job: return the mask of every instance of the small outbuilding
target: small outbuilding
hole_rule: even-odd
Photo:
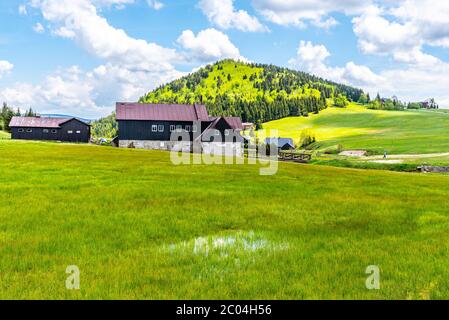
[[[268,145],[277,145],[279,150],[284,151],[295,150],[295,146],[292,138],[266,138],[265,140],[265,144]]]
[[[76,118],[64,118],[42,117],[19,117],[15,116],[10,122],[11,134],[12,139],[25,140],[61,141],[65,142],[88,143],[91,135],[91,129],[90,125]]]

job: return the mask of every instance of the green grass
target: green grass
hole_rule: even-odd
[[[8,133],[4,131],[1,131],[0,129],[0,139],[10,139],[10,136],[12,136]]]
[[[276,176],[260,176],[258,166],[245,165],[241,166],[172,165],[167,153],[68,144],[21,142],[2,140],[0,146],[0,299],[38,298],[61,299],[229,299],[392,299],[423,298],[440,299],[449,297],[449,279],[447,275],[449,240],[448,176],[369,171],[282,163]],[[377,264],[381,269],[381,290],[371,292],[365,288],[365,268]],[[81,271],[81,291],[65,290],[65,270],[68,265],[77,265]]]
[[[278,129],[281,137],[290,137],[299,142],[301,131],[308,128],[315,134],[321,149],[325,149],[340,144],[347,150],[356,149],[370,150],[381,154],[386,150],[392,154],[449,152],[449,115],[442,112],[430,112],[408,111],[401,112],[369,110],[361,106],[353,104],[346,109],[332,108],[323,111],[317,115],[311,115],[307,118],[301,117],[291,117],[263,124],[264,129]]]

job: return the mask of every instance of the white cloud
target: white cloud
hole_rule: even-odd
[[[124,9],[127,4],[132,4],[136,1],[134,0],[92,0],[91,2],[95,5],[101,7],[101,6],[105,6],[108,7],[113,6],[117,9],[120,10]]]
[[[173,71],[172,63],[179,60],[178,56],[175,50],[162,47],[154,43],[148,43],[147,41],[133,38],[128,36],[124,30],[115,28],[110,25],[105,18],[98,15],[96,7],[88,0],[49,0],[43,1],[35,0],[34,5],[41,10],[44,18],[51,23],[55,34],[58,35],[71,38],[83,48],[91,54],[97,57],[129,68],[163,72],[164,71]],[[122,2],[123,4],[123,0],[108,0],[107,4]]]
[[[95,114],[96,104],[91,100],[92,87],[88,82],[81,79],[82,75],[78,67],[73,67],[63,72],[58,72],[47,77],[41,84],[36,86],[26,83],[18,83],[8,88],[0,89],[0,100],[6,101],[11,105],[24,109],[29,107],[38,108],[41,113],[70,113],[76,115],[80,114],[80,109],[83,109],[83,115]]]
[[[106,115],[113,111],[115,101],[134,101],[150,88],[161,81],[166,82],[185,74],[176,71],[161,76],[157,74],[140,71],[135,72],[112,64],[106,64],[98,67],[91,71],[86,72],[76,66],[58,71],[48,76],[40,84],[19,83],[6,88],[0,89],[0,101],[6,101],[11,105],[24,109],[30,107],[37,110],[41,113],[61,113],[92,118]]]
[[[437,59],[431,64],[413,64],[403,67],[399,66],[391,69],[375,73],[366,66],[358,65],[353,62],[349,62],[343,67],[334,67],[327,65],[326,60],[331,54],[324,45],[314,45],[310,42],[301,41],[296,58],[290,60],[291,65],[303,71],[309,72],[330,80],[351,85],[362,88],[373,95],[379,92],[386,97],[395,95],[405,101],[421,101],[430,97],[434,97],[443,106],[449,107],[449,93],[447,89],[449,86],[449,64]]]
[[[303,71],[309,72],[323,78],[341,83],[353,85],[359,87],[367,87],[374,86],[385,80],[380,76],[371,71],[368,67],[355,64],[353,61],[349,62],[343,67],[331,67],[327,65],[326,60],[330,55],[330,53],[324,45],[315,45],[310,42],[301,41],[298,50],[296,58],[289,60],[290,65]]]
[[[44,26],[40,23],[36,23],[33,28],[33,29],[35,32],[40,34],[44,32],[45,30]]]
[[[98,9],[104,6],[119,6],[131,3],[135,0],[31,0],[30,7],[40,10],[48,25],[49,30],[56,36],[72,39],[76,44],[92,55],[104,61],[99,67],[89,71],[82,70],[78,67],[74,67],[57,71],[47,76],[44,80],[37,84],[19,83],[0,89],[0,100],[5,100],[12,105],[23,108],[31,106],[43,113],[51,112],[72,114],[89,117],[96,117],[105,115],[113,110],[115,101],[135,101],[146,92],[164,83],[184,75],[184,73],[177,71],[175,65],[185,61],[186,57],[170,48],[165,48],[156,44],[128,36],[125,31],[111,26],[106,19],[101,16]]]
[[[406,64],[419,65],[434,65],[439,63],[439,59],[423,52],[424,45],[434,46],[449,47],[449,28],[447,22],[449,18],[449,2],[445,1],[413,0],[401,0],[399,1],[384,1],[382,7],[376,6],[371,6],[362,14],[353,19],[354,31],[358,38],[359,46],[362,52],[366,54],[374,54],[390,56],[395,60]]]
[[[226,35],[214,29],[203,30],[196,35],[188,30],[182,33],[178,40],[184,51],[181,52],[139,39],[131,38],[125,31],[111,26],[106,19],[98,13],[103,6],[122,5],[134,2],[130,0],[32,0],[29,6],[39,10],[48,24],[48,28],[53,35],[70,39],[93,56],[103,60],[102,64],[92,70],[82,70],[78,67],[60,70],[49,75],[39,84],[18,83],[0,90],[0,100],[5,100],[12,105],[23,108],[31,106],[43,113],[65,113],[89,117],[96,117],[108,114],[114,107],[115,101],[136,101],[140,96],[162,84],[186,74],[177,70],[175,66],[182,63],[198,62],[202,63],[224,58],[244,59]]]
[[[244,61],[246,60],[240,53],[239,49],[232,43],[227,35],[215,29],[211,28],[211,29],[202,30],[196,35],[190,30],[185,30],[177,40],[177,43],[187,50],[191,59],[195,59],[201,62],[210,62],[221,59],[228,58]]]
[[[20,15],[27,15],[27,9],[26,5],[22,4],[20,6],[19,4],[18,11]]]
[[[268,28],[262,25],[257,18],[250,15],[244,10],[236,10],[234,7],[234,0],[200,0],[198,6],[207,17],[210,22],[222,29],[229,29],[233,28],[247,32],[261,32],[268,31]]]
[[[449,93],[447,89],[449,86],[449,63],[440,62],[434,66],[430,67],[410,66],[404,69],[398,69],[386,70],[381,73],[384,78],[389,80],[385,83],[380,83],[377,89],[381,91],[386,96],[396,95],[407,101],[422,101],[433,96],[441,106],[447,108],[449,107]]]
[[[156,0],[147,0],[147,2],[150,7],[151,8],[155,10],[159,10],[163,8],[164,7],[164,3],[161,2]]]
[[[356,86],[367,87],[376,85],[384,80],[381,76],[374,74],[368,67],[358,65],[353,62],[348,62],[345,67],[331,67],[327,65],[326,60],[330,55],[330,53],[324,45],[315,45],[310,42],[301,41],[298,49],[297,56],[289,61],[290,65],[299,69],[319,76],[329,80]]]
[[[8,73],[12,71],[14,67],[14,65],[13,64],[9,62],[4,60],[0,60],[0,79],[1,79],[3,75]]]
[[[253,4],[257,11],[268,20],[276,24],[283,25],[291,25],[299,27],[305,27],[309,23],[322,28],[329,28],[337,24],[337,21],[328,15],[337,12],[342,12],[348,14],[356,14],[361,12],[372,3],[372,0],[340,0],[338,1],[332,0],[253,0]]]

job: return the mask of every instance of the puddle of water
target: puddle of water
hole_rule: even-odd
[[[224,258],[232,256],[246,255],[261,251],[273,251],[285,249],[288,247],[287,245],[275,244],[264,237],[251,231],[252,232],[238,232],[227,235],[218,235],[201,237],[177,244],[172,244],[168,246],[168,250],[171,254],[190,255],[207,257],[214,256],[219,256]]]

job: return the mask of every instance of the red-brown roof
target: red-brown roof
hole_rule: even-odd
[[[43,128],[58,128],[64,123],[69,121],[74,118],[61,118],[39,117],[20,117],[16,116],[12,118],[9,127],[20,127]]]
[[[163,104],[152,104],[130,103],[117,103],[116,108],[116,120],[138,120],[161,121],[209,121],[208,113],[204,105],[192,105],[170,104],[165,105]]]
[[[218,122],[221,118],[223,118],[230,127],[231,129],[236,130],[244,130],[243,125],[240,117],[212,117],[209,119],[212,121]]]
[[[244,130],[243,125],[240,117],[224,117],[225,121],[229,124],[232,129],[237,130]]]

